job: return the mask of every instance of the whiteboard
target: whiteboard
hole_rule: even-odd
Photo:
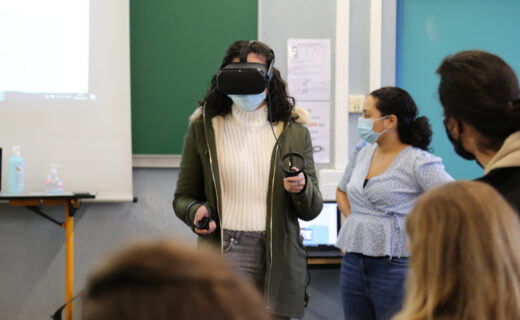
[[[7,162],[15,145],[20,146],[25,163],[24,192],[41,192],[51,164],[59,164],[58,174],[63,181],[63,191],[78,192],[96,191],[97,201],[131,201],[133,197],[132,185],[130,88],[129,1],[79,0],[75,1],[57,0],[42,1],[20,0],[15,2],[0,4],[0,36],[6,40],[0,44],[0,70],[8,70],[0,73],[0,146],[3,150],[2,171],[2,191],[7,191]]]

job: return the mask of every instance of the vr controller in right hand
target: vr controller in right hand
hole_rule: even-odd
[[[280,160],[280,164],[281,168],[285,175],[285,177],[293,177],[299,175],[305,169],[306,165],[306,161],[305,157],[301,154],[296,152],[288,152],[282,156]]]
[[[196,228],[203,230],[201,229],[209,230],[209,226],[210,222],[211,221],[209,217],[204,217],[196,224]]]
[[[291,170],[291,172],[285,172],[285,177],[293,177],[298,175],[301,171],[301,170],[295,167],[292,167]]]
[[[199,234],[210,234],[216,230],[216,222],[210,219],[211,214],[210,209],[205,205],[201,205],[197,210],[193,223],[194,227],[194,231]]]

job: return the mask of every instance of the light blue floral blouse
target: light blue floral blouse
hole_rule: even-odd
[[[369,144],[362,142],[355,147],[345,172],[339,184],[339,188],[347,194],[351,208],[351,213],[343,223],[337,241],[337,247],[347,252],[356,253],[376,257],[382,256],[399,257],[408,257],[410,254],[407,248],[407,236],[405,226],[406,215],[410,212],[416,200],[421,194],[430,189],[454,180],[445,172],[441,159],[421,149],[409,146],[401,151],[386,170],[380,175],[371,178],[364,187],[364,182],[368,173],[377,144]]]

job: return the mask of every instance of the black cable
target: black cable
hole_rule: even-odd
[[[276,136],[276,132],[275,132],[273,124],[272,111],[272,106],[270,96],[269,86],[269,82],[268,81],[267,88],[267,105],[269,112],[269,120],[272,132],[275,139],[275,147],[277,147],[278,152],[280,160],[282,158],[281,151],[279,143],[279,141],[286,129],[288,125],[285,126],[282,132],[279,137]]]

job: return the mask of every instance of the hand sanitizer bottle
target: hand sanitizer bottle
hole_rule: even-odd
[[[58,165],[54,164],[53,163],[50,167],[50,172],[48,176],[46,178],[44,182],[45,186],[45,193],[50,194],[58,194],[62,193],[62,180],[59,178],[57,170],[58,170]]]
[[[13,156],[9,159],[8,164],[8,193],[13,194],[18,194],[23,193],[24,189],[24,161],[20,154],[20,146],[13,146]]]

